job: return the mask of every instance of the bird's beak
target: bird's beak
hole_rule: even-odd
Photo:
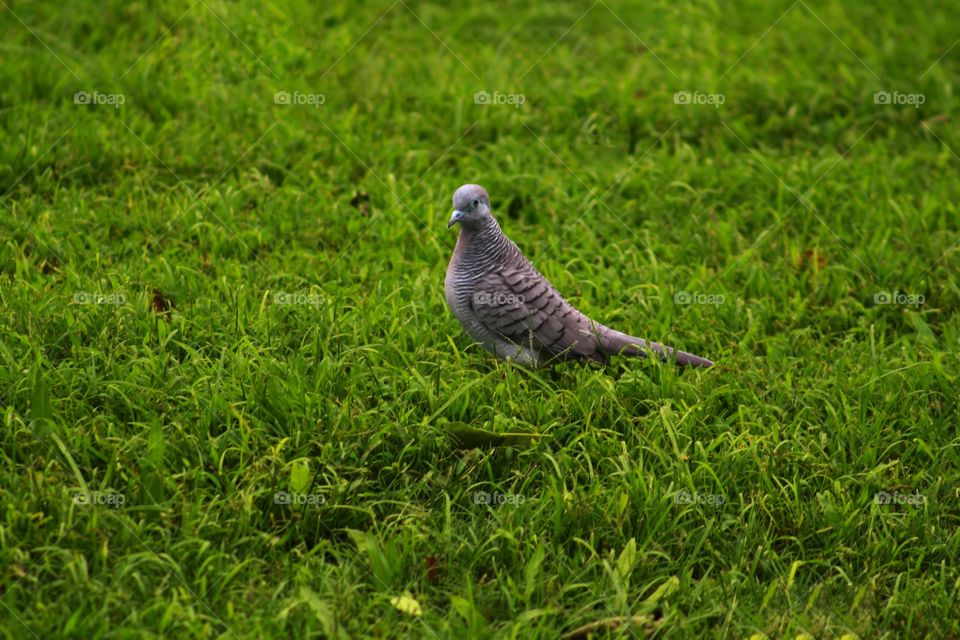
[[[448,225],[448,229],[450,228],[460,220],[463,214],[460,210],[454,210],[449,220]]]

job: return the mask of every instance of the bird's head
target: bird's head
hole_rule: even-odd
[[[480,226],[486,217],[491,217],[489,196],[483,187],[473,184],[466,184],[457,189],[453,196],[453,204],[454,210],[448,223],[448,229],[459,222],[462,228],[474,229]]]

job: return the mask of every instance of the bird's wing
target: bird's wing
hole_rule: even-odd
[[[604,362],[606,358],[600,347],[596,328],[591,320],[563,299],[550,283],[529,263],[501,268],[486,275],[475,284],[471,305],[478,321],[487,329],[510,342],[555,356],[570,359],[589,359]]]

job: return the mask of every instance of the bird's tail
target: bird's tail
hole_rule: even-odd
[[[598,324],[596,328],[602,350],[608,355],[615,355],[620,354],[636,356],[648,356],[650,352],[656,353],[661,360],[666,361],[674,360],[681,365],[708,368],[715,364],[710,360],[654,342],[634,337]]]

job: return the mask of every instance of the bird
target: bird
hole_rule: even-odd
[[[500,359],[535,368],[566,361],[582,361],[606,364],[612,355],[649,356],[651,352],[663,360],[685,365],[707,368],[714,364],[711,360],[617,331],[592,320],[568,302],[533,265],[504,233],[491,211],[489,195],[481,185],[465,184],[458,188],[452,198],[454,208],[446,228],[460,225],[459,235],[445,275],[445,296],[447,304],[468,335]]]

